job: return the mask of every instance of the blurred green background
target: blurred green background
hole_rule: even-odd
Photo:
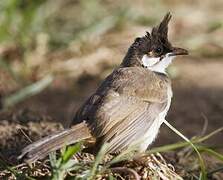
[[[211,1],[207,0],[190,0],[186,1],[172,0],[163,1],[161,0],[141,0],[137,1],[129,0],[119,1],[103,0],[37,0],[33,1],[27,0],[1,0],[0,5],[0,48],[1,68],[7,69],[16,81],[16,84],[31,82],[33,78],[38,78],[45,75],[49,71],[54,73],[60,71],[59,68],[53,67],[49,70],[47,63],[52,65],[54,57],[63,60],[67,58],[83,56],[102,47],[110,47],[118,49],[125,50],[137,35],[141,35],[153,25],[157,24],[164,14],[169,11],[173,14],[173,18],[170,30],[171,40],[189,49],[192,55],[201,57],[205,56],[212,57],[223,57],[223,36],[222,32],[223,26],[223,12],[223,2],[220,0]],[[66,72],[71,70],[66,69],[61,68]],[[58,52],[63,57],[58,57]],[[121,58],[119,58],[116,63],[120,62]],[[65,49],[67,52],[60,52]]]

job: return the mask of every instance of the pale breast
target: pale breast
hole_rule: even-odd
[[[142,152],[146,151],[146,150],[150,144],[154,141],[159,131],[159,129],[161,125],[165,119],[166,116],[171,104],[172,93],[172,89],[171,86],[168,86],[167,95],[168,99],[167,104],[165,108],[159,115],[150,127],[147,132],[144,136],[143,139],[144,139],[143,142],[140,147],[140,151]]]

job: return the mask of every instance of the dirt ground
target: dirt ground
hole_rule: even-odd
[[[64,126],[66,127],[77,109],[81,104],[97,87],[101,79],[95,76],[85,76],[74,82],[71,80],[59,79],[54,82],[52,86],[38,95],[27,99],[26,101],[7,111],[1,112],[0,117],[0,148],[1,156],[9,162],[13,163],[17,162],[16,158],[22,147],[39,138],[60,129]],[[188,137],[190,137],[202,135],[202,130],[206,120],[208,123],[205,133],[215,130],[223,125],[222,117],[223,107],[223,73],[222,69],[223,65],[223,61],[216,59],[199,59],[187,57],[188,58],[178,58],[171,69],[175,71],[173,79],[173,90],[174,94],[171,108],[167,118],[175,127]],[[181,139],[164,125],[163,125],[156,141],[153,145],[153,147],[179,141]],[[209,140],[209,144],[220,146],[222,143],[222,133],[221,133]]]

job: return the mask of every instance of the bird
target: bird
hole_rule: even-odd
[[[152,28],[151,32],[146,32],[144,36],[136,38],[131,45],[119,66],[113,70],[111,74],[107,76],[98,88],[83,104],[77,111],[70,125],[70,127],[54,134],[45,137],[29,145],[23,149],[18,159],[24,158],[26,162],[32,162],[45,157],[51,152],[80,141],[92,142],[93,145],[88,148],[93,152],[97,153],[105,142],[107,143],[106,154],[119,153],[133,146],[136,147],[137,152],[145,152],[149,146],[155,139],[171,105],[172,92],[171,81],[166,70],[176,56],[181,55],[188,55],[188,51],[182,48],[174,47],[168,39],[168,25],[172,16],[170,13],[167,13],[158,25]]]

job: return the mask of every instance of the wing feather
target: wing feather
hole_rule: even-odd
[[[130,144],[143,137],[159,114],[159,113],[163,111],[166,106],[168,99],[167,94],[167,90],[170,83],[169,78],[165,75],[152,72],[143,68],[133,67],[129,67],[125,68],[120,68],[116,70],[110,75],[108,76],[98,89],[86,102],[78,112],[74,120],[74,124],[83,120],[86,120],[93,134],[98,138],[100,143],[107,142],[111,142],[110,152],[125,148]]]
[[[110,142],[110,146],[108,150],[110,152],[116,152],[125,149],[129,146],[135,144],[140,143],[140,141],[143,141],[142,137],[145,137],[144,136],[156,119],[161,111],[166,107],[166,103],[158,104],[153,104],[155,103],[151,104],[145,104],[146,109],[142,111],[138,110],[139,115],[134,118],[130,116],[121,122],[114,128],[110,131],[105,134],[105,139],[104,137],[103,142]]]

